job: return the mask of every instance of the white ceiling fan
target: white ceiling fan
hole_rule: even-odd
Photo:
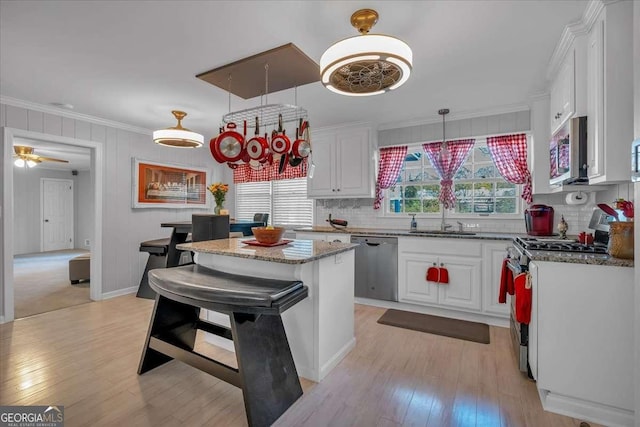
[[[33,167],[42,162],[46,161],[51,162],[68,163],[67,160],[41,156],[34,154],[34,147],[15,145],[14,148],[14,157],[15,159],[14,164],[19,167]]]

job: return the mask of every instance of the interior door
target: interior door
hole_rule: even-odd
[[[42,251],[50,251],[64,249],[70,249],[74,247],[73,236],[73,180],[67,180],[43,178],[41,187],[42,213]]]

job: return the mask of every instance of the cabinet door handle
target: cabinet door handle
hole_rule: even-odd
[[[333,189],[332,188],[332,192],[335,192],[337,190]]]
[[[440,263],[440,266],[443,267],[444,267],[444,263]]]
[[[339,192],[341,190],[339,189],[335,190]]]

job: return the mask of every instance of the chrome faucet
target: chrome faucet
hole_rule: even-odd
[[[453,226],[449,224],[446,224],[445,219],[445,209],[446,208],[442,207],[442,216],[441,227],[441,231],[445,231],[450,228]]]
[[[457,222],[458,226],[458,230],[459,232],[463,232],[463,230],[464,224],[462,222],[458,221]]]

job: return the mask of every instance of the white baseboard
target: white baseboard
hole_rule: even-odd
[[[609,406],[557,394],[544,390],[538,390],[542,404],[544,410],[575,418],[600,424],[612,427],[632,427],[634,424],[634,412]]]
[[[338,365],[347,354],[355,347],[356,341],[355,337],[348,342],[328,361],[324,365],[320,367],[319,374],[319,378],[315,381],[321,381],[334,367]]]
[[[425,306],[401,302],[377,300],[365,298],[355,297],[355,303],[390,309],[389,308],[420,313],[469,321],[483,323],[493,326],[509,328],[509,317],[503,317],[487,314],[466,312],[453,309]]]
[[[102,293],[101,298],[102,299],[108,299],[133,293],[136,293],[138,290],[138,286],[133,286],[135,287],[131,287],[118,290],[104,293]]]

